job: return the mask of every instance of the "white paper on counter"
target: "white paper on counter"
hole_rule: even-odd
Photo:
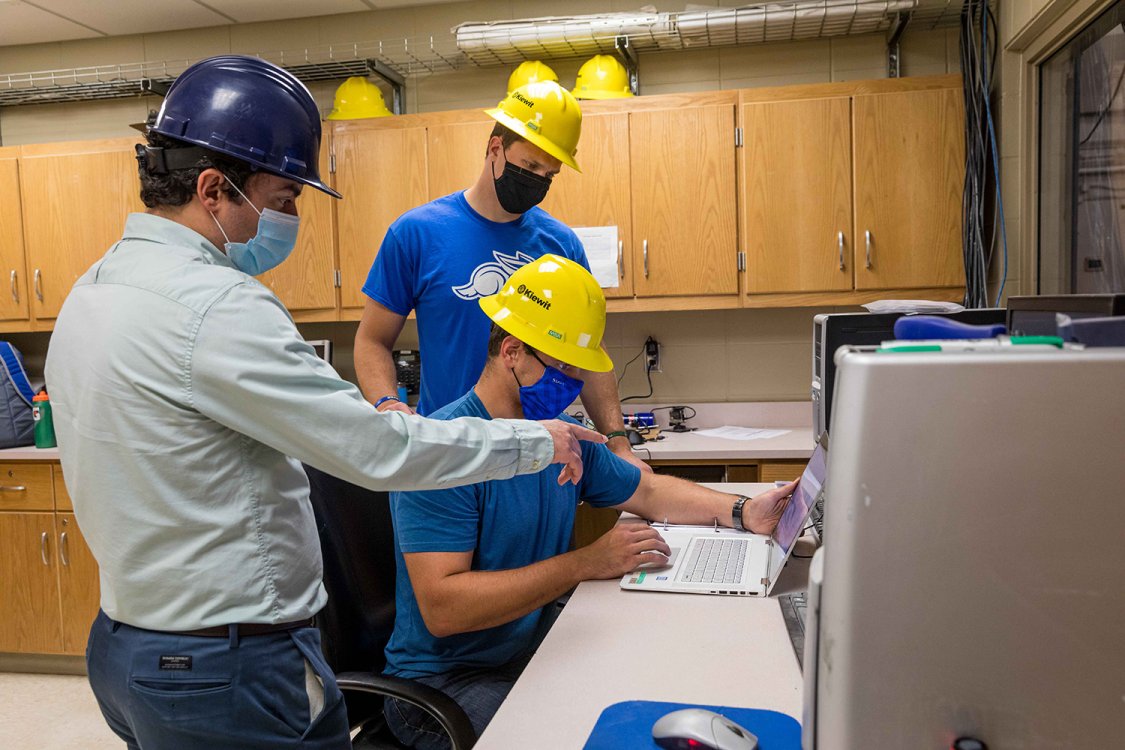
[[[615,225],[598,227],[576,227],[572,229],[583,244],[591,272],[602,288],[619,287],[618,242],[618,227]]]
[[[790,430],[779,429],[753,428],[734,426],[723,426],[721,427],[697,430],[694,434],[702,436],[715,437],[736,440],[748,440],[776,438],[789,433]]]

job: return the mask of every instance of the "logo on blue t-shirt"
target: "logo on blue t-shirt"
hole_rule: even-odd
[[[486,262],[479,265],[471,272],[470,279],[465,285],[450,287],[456,296],[464,300],[472,300],[492,295],[498,293],[511,275],[521,267],[535,258],[519,250],[513,255],[507,255],[496,251],[492,252],[495,262]]]

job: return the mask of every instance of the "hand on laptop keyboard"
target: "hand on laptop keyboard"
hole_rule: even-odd
[[[638,568],[641,564],[664,565],[672,550],[655,529],[645,523],[619,523],[593,543],[572,552],[579,562],[584,579],[605,579],[619,577]]]

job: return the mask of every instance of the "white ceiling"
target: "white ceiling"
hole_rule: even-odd
[[[455,0],[0,0],[0,46],[39,43],[186,29],[231,24],[279,20],[445,3]]]

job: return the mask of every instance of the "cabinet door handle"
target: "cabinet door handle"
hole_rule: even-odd
[[[865,245],[866,253],[865,268],[870,269],[872,268],[872,248],[873,240],[871,231],[867,230],[865,232]]]
[[[67,536],[67,532],[62,532],[60,536],[60,558],[64,566],[69,566]]]
[[[44,302],[44,298],[41,287],[41,273],[40,269],[35,269],[33,283],[34,281],[34,289],[36,297],[40,302]]]
[[[18,278],[17,271],[13,269],[10,274],[10,283],[12,298],[15,303],[19,303],[18,282],[17,284]]]
[[[0,491],[8,491],[19,492],[26,491],[26,486],[22,485],[12,485],[8,486],[0,486]]]
[[[44,565],[49,567],[49,560],[47,554],[47,550],[48,536],[47,532],[41,532],[41,558]]]
[[[844,252],[845,242],[844,234],[841,230],[837,235],[838,255],[838,260],[839,270],[844,270],[845,268]]]
[[[619,250],[618,259],[619,275],[621,279],[624,279],[623,251],[623,241],[619,240],[619,245],[618,252]]]
[[[645,238],[642,243],[643,257],[643,271],[645,278],[649,278],[648,251],[648,242]]]

